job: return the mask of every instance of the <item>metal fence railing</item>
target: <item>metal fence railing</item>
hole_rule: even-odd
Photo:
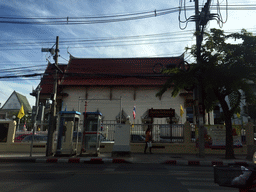
[[[117,123],[109,121],[106,121],[102,124],[101,129],[103,135],[107,140],[114,141],[114,135],[115,127]]]
[[[168,124],[135,124],[135,125],[131,127],[131,135],[138,135],[145,136],[145,132],[147,128],[150,128],[151,129],[152,139],[155,141],[153,142],[170,143],[180,143],[184,142],[184,128],[183,124],[176,124],[172,125]]]
[[[16,131],[17,132],[32,131],[34,127],[34,124],[32,123],[19,123],[21,124],[17,124]],[[47,123],[37,123],[36,126],[36,130],[34,131],[46,131],[48,128],[49,124]]]
[[[131,142],[145,142],[145,132],[147,128],[151,129],[152,138],[154,142],[165,143],[183,143],[184,141],[184,125],[182,124],[171,124],[173,125],[167,124],[134,124],[130,126]],[[101,125],[101,133],[107,140],[114,141],[114,137],[115,127],[118,124],[114,121],[104,121]],[[26,129],[22,129],[16,130],[15,139],[16,137],[15,142],[20,142],[24,137],[30,135],[28,134],[32,134],[32,128],[33,130],[32,124],[27,125]],[[35,130],[36,135],[37,134],[46,134],[47,136],[47,132],[43,129],[39,129]],[[20,125],[20,127],[24,126],[25,125]]]
[[[171,143],[180,143],[184,142],[184,128],[183,124],[177,124],[173,125],[167,124],[133,124],[135,125],[131,125],[130,131],[131,137],[131,142],[145,142],[145,132],[148,127],[152,130],[152,138],[154,142]],[[102,134],[109,140],[114,140],[114,132],[116,123],[110,122],[109,123],[105,122],[102,125]]]

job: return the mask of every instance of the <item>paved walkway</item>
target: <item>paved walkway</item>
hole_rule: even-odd
[[[132,153],[130,157],[112,157],[111,153],[102,153],[97,157],[46,157],[44,153],[33,153],[31,158],[29,152],[27,153],[0,153],[0,162],[25,162],[48,163],[163,163],[173,165],[178,165],[201,166],[226,165],[230,164],[253,165],[252,161],[247,160],[245,155],[236,155],[236,159],[232,160],[226,160],[224,155],[206,155],[205,158],[200,158],[196,155],[182,154],[161,154],[157,153],[151,154],[136,153]]]

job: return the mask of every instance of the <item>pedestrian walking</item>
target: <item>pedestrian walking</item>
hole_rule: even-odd
[[[148,147],[149,149],[150,154],[152,154],[151,150],[152,146],[152,137],[150,128],[147,128],[146,132],[145,136],[146,134],[146,136],[145,143],[146,141],[144,152],[145,154]]]

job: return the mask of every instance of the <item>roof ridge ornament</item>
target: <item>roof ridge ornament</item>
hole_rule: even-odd
[[[67,52],[70,56],[70,60],[75,59],[75,57],[68,51],[69,47],[67,47]]]

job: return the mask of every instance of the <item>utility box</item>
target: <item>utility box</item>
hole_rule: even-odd
[[[128,124],[119,124],[115,126],[114,141],[115,139],[115,141],[112,152],[112,156],[130,156],[131,151],[130,148],[130,125]]]

